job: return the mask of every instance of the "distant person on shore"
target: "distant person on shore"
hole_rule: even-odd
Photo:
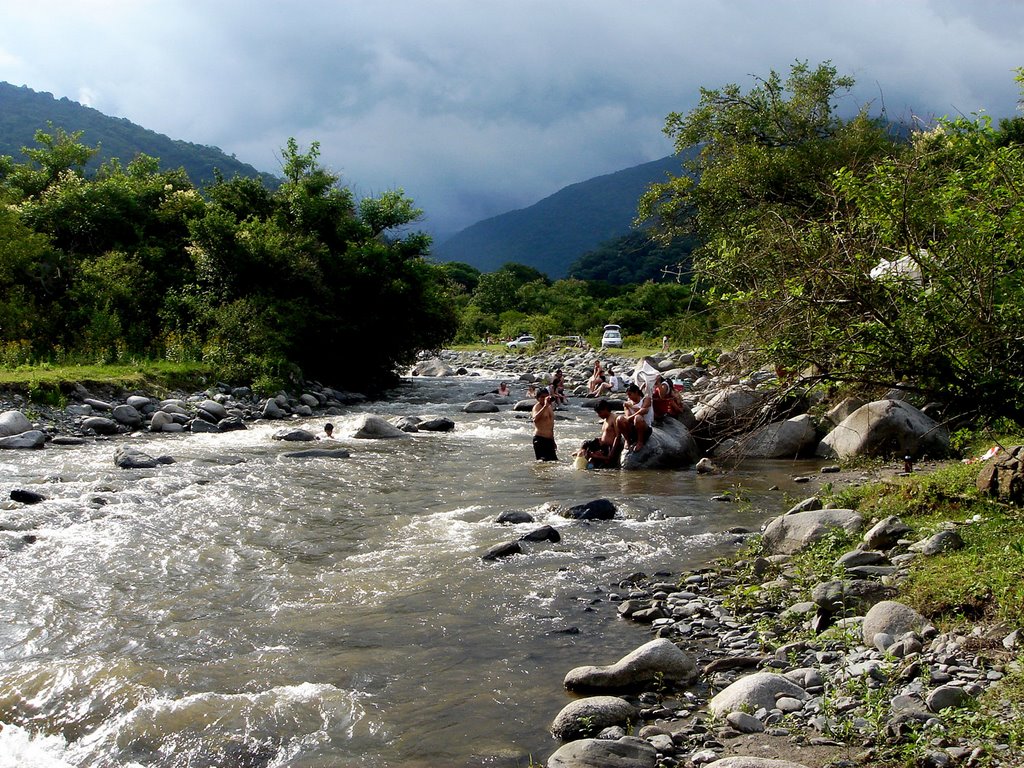
[[[631,383],[626,389],[627,399],[624,403],[624,415],[618,418],[618,428],[625,441],[627,453],[642,450],[653,429],[653,409],[651,397],[643,394],[640,388],[635,383]]]
[[[664,335],[662,341],[662,352],[669,352],[669,337],[666,335]]]
[[[532,407],[531,416],[534,426],[533,445],[536,459],[540,461],[557,461],[556,444],[554,437],[554,412],[547,388],[542,387],[537,392],[536,397],[537,403]]]

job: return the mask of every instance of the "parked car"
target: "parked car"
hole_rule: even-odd
[[[601,343],[601,347],[622,347],[621,326],[614,324],[604,325],[604,330]]]
[[[510,349],[518,349],[534,345],[537,339],[530,335],[523,335],[512,341],[507,342],[506,346]]]

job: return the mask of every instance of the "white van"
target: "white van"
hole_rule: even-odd
[[[601,347],[622,347],[621,326],[614,324],[604,325]]]

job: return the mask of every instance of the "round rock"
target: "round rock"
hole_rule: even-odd
[[[658,763],[658,753],[652,745],[640,739],[625,737],[617,740],[593,739],[583,739],[565,744],[547,759],[547,768],[655,768]]]
[[[677,646],[666,638],[658,638],[649,642],[631,652],[612,665],[604,666],[584,666],[573,669],[565,677],[564,684],[567,689],[577,691],[616,690],[627,690],[647,685],[656,681],[686,685],[694,681],[697,676],[697,669],[692,659]]]
[[[730,712],[745,711],[755,711],[761,708],[768,710],[775,709],[777,699],[786,696],[803,701],[809,698],[803,688],[781,675],[767,672],[759,672],[737,680],[712,698],[708,706],[709,710],[718,717],[726,717]]]
[[[605,728],[617,725],[625,726],[638,720],[638,712],[636,708],[621,698],[610,696],[595,696],[574,701],[561,710],[552,723],[551,732],[555,737],[565,741],[582,738],[597,733]]]

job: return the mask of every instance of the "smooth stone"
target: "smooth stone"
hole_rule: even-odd
[[[350,457],[350,451],[340,448],[313,448],[305,450],[286,452],[281,455],[286,458],[308,459],[313,458],[330,458],[341,459]]]
[[[104,417],[93,416],[83,420],[82,424],[82,428],[93,432],[99,435],[113,435],[119,433],[119,426],[114,420]]]
[[[546,541],[557,543],[561,541],[561,537],[558,531],[549,524],[523,535],[520,539],[522,541],[539,542]]]
[[[582,739],[565,744],[550,756],[546,764],[548,768],[656,768],[658,761],[658,752],[653,746],[645,741],[625,736],[615,741],[604,739]]]
[[[17,434],[4,437],[0,437],[0,449],[38,449],[43,447],[46,441],[46,434],[39,430],[30,430]]]
[[[400,438],[411,439],[408,434],[399,429],[380,416],[367,414],[363,416],[357,424],[351,436],[357,439],[396,439]]]
[[[926,705],[931,712],[938,713],[945,709],[952,708],[962,708],[974,699],[961,687],[950,685],[943,685],[931,691],[926,698]]]
[[[636,649],[613,664],[606,666],[583,666],[573,669],[564,677],[564,686],[570,691],[624,690],[647,685],[657,681],[685,685],[693,682],[697,677],[697,670],[692,658],[668,639],[660,638],[651,641]]]
[[[961,550],[966,545],[959,533],[953,530],[942,530],[927,538],[913,544],[908,549],[926,556],[934,556],[947,551]]]
[[[287,442],[312,442],[316,440],[317,436],[313,433],[307,430],[299,428],[294,428],[276,431],[272,436],[272,439]]]
[[[499,514],[495,520],[496,523],[503,524],[515,524],[531,523],[535,522],[534,516],[524,511],[508,510]]]
[[[617,512],[616,506],[609,499],[599,499],[573,506],[567,509],[558,509],[558,515],[569,519],[584,520],[610,520],[614,518]]]
[[[161,432],[167,426],[174,423],[172,415],[164,411],[157,411],[152,414],[149,427],[151,432]]]
[[[109,412],[113,410],[114,406],[110,403],[93,398],[84,398],[83,402],[91,407],[95,410],[105,412]]]
[[[845,568],[876,565],[888,562],[884,554],[877,551],[867,551],[859,549],[855,549],[842,555],[836,562],[837,566]]]
[[[843,421],[818,444],[817,455],[823,457],[849,458],[854,456],[895,454],[901,456],[927,454],[934,457],[946,455],[949,447],[949,434],[946,429],[906,401],[886,399],[869,403],[858,409]]]
[[[40,503],[47,500],[47,497],[37,492],[24,489],[11,489],[10,494],[11,500],[27,505],[32,505]]]
[[[495,413],[500,411],[499,407],[493,402],[489,400],[482,399],[469,402],[462,408],[463,412],[480,414],[485,413]]]
[[[550,729],[553,736],[564,741],[586,737],[591,733],[596,733],[605,728],[617,725],[625,726],[637,722],[639,713],[635,707],[623,699],[613,696],[594,696],[573,701],[561,710],[552,723]]]
[[[217,425],[201,418],[195,418],[189,422],[188,426],[191,432],[196,434],[205,433],[220,433]]]
[[[760,708],[768,710],[775,708],[777,699],[781,696],[787,696],[800,700],[805,700],[809,697],[802,688],[782,675],[769,672],[759,672],[739,679],[713,697],[708,705],[709,710],[718,717],[724,717],[731,712],[740,711],[755,711]]]
[[[131,446],[121,446],[114,453],[114,461],[115,465],[122,469],[149,469],[157,467],[159,463],[155,458],[136,448]]]
[[[262,416],[267,419],[274,420],[285,418],[287,414],[277,402],[271,398],[266,401],[262,411]]]
[[[456,429],[456,423],[451,419],[443,417],[438,417],[421,421],[418,426],[420,431],[433,432],[450,432]]]
[[[730,712],[726,718],[727,722],[738,731],[745,734],[759,733],[765,731],[765,726],[762,721],[750,714],[743,712]]]
[[[519,540],[498,544],[488,549],[480,558],[485,561],[493,561],[525,553]]]
[[[142,416],[133,406],[127,405],[118,405],[112,411],[111,415],[115,421],[130,428],[136,428],[142,424]]]
[[[926,619],[911,608],[901,603],[894,601],[885,600],[873,605],[864,617],[862,628],[862,635],[865,645],[871,645],[876,634],[885,633],[897,638],[911,632],[922,633],[930,626]]]
[[[913,529],[896,516],[890,516],[876,523],[863,537],[863,548],[869,550],[886,550],[892,548],[898,541]]]
[[[807,511],[779,516],[770,522],[763,533],[762,540],[768,552],[775,554],[793,554],[822,538],[834,529],[841,529],[851,534],[860,529],[863,521],[860,513],[850,509],[825,509]]]
[[[201,410],[206,412],[213,416],[215,421],[219,421],[228,417],[227,409],[220,403],[211,399],[206,399],[199,403],[197,407]]]
[[[154,401],[147,397],[137,395],[133,395],[126,398],[126,404],[141,412],[145,408],[152,406]]]
[[[220,432],[226,432],[248,430],[247,426],[241,418],[237,416],[229,416],[229,417],[222,419],[217,423],[217,427]]]

